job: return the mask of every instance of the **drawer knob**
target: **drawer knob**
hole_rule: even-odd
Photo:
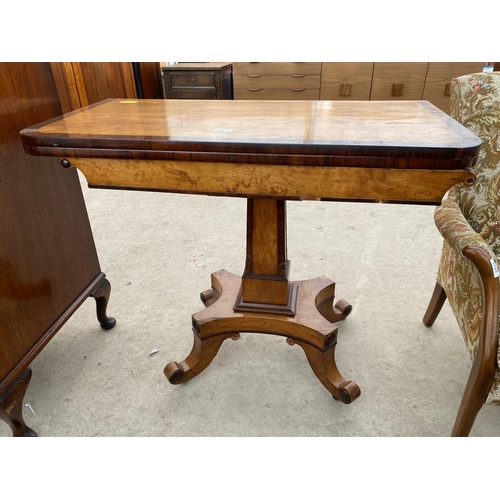
[[[393,84],[392,87],[392,96],[402,96],[403,94],[404,84]]]
[[[351,84],[340,84],[340,90],[339,95],[342,96],[350,96],[351,92]]]
[[[306,89],[303,88],[299,89],[291,88],[290,90],[294,92],[302,92],[306,90]]]
[[[259,75],[248,75],[249,78],[258,78],[262,76],[263,75],[257,74]]]
[[[292,76],[290,77],[297,78],[302,78],[306,75],[296,74],[298,75],[294,74],[293,74],[289,76]]]
[[[190,78],[191,83],[194,83],[195,82],[195,78]]]
[[[262,90],[262,88],[248,88],[246,89],[253,92],[257,92]]]

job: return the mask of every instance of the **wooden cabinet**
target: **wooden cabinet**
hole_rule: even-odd
[[[483,71],[484,63],[454,63],[430,62],[428,68],[426,80],[422,99],[429,101],[448,114],[450,110],[450,88],[452,79],[464,75]]]
[[[370,100],[421,100],[426,78],[428,63],[398,63],[391,62],[387,63],[375,63],[374,67],[371,91],[370,96]]]
[[[98,305],[98,318],[103,328],[112,328],[115,322],[105,314],[110,289],[109,283],[101,271],[77,171],[63,168],[59,159],[31,156],[24,151],[19,132],[24,128],[55,117],[61,114],[59,99],[49,63],[0,63],[0,418],[10,426],[15,436],[36,435],[24,422],[22,415],[22,401],[31,377],[30,363],[88,296],[94,296]]]
[[[285,99],[289,100],[296,99],[316,100],[320,98],[321,63],[311,62],[294,62],[284,63],[262,62],[243,62],[233,63],[234,81],[234,99],[274,99],[278,100]]]
[[[234,99],[243,99],[278,100],[282,99],[327,100],[428,100],[439,108],[449,113],[449,90],[452,79],[461,75],[482,71],[485,63],[481,62],[473,63],[384,62],[304,62],[300,63],[268,62],[233,62],[234,82]]]
[[[63,113],[78,109],[84,106],[98,102],[107,98],[162,98],[158,63],[105,62],[52,62],[51,67]]]
[[[320,99],[331,100],[366,100],[370,99],[374,63],[332,63],[322,62]]]
[[[161,68],[163,91],[163,96],[167,99],[232,99],[232,63],[181,63]]]

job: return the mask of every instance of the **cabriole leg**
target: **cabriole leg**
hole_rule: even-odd
[[[115,318],[107,316],[107,306],[109,301],[111,286],[108,280],[104,279],[102,283],[98,287],[91,295],[95,299],[96,303],[97,316],[101,327],[106,330],[112,329],[115,326],[116,322]]]
[[[32,371],[29,366],[0,399],[0,418],[8,424],[12,431],[14,437],[36,437],[37,435],[35,431],[26,425],[23,418],[23,400],[32,376]]]

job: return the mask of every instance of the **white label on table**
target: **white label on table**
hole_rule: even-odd
[[[495,278],[499,276],[500,275],[498,267],[494,259],[492,258],[491,257],[490,261],[493,272],[493,274]]]
[[[228,132],[232,132],[232,129],[216,128],[212,131],[215,132],[223,132],[227,133]]]

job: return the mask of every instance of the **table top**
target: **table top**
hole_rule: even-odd
[[[82,158],[152,159],[293,165],[330,166],[357,166],[379,168],[463,169],[474,165],[482,142],[474,134],[427,101],[295,101],[163,100],[108,99],[23,130],[21,136],[26,152],[35,155]]]

